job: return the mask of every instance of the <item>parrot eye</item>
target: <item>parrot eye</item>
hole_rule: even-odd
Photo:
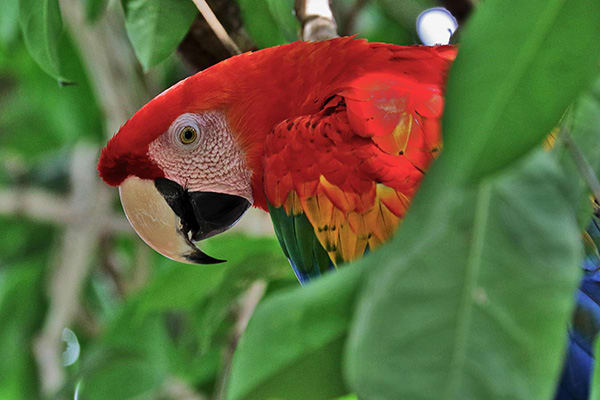
[[[180,131],[179,135],[179,139],[182,144],[187,145],[192,143],[196,141],[197,137],[198,136],[197,131],[194,127],[190,126],[186,126]]]

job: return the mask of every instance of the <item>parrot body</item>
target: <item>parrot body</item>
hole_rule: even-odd
[[[426,171],[441,148],[440,121],[443,109],[443,88],[448,70],[457,53],[453,46],[401,46],[343,38],[313,43],[299,42],[236,56],[186,79],[163,92],[138,111],[109,142],[102,152],[97,169],[106,183],[118,187],[127,218],[141,238],[161,254],[181,262],[209,264],[223,262],[202,252],[194,243],[230,228],[251,204],[270,213],[279,242],[301,283],[364,255],[389,239],[402,219]],[[590,256],[585,265],[586,272],[578,297],[575,318],[570,331],[568,352],[556,400],[584,400],[588,396],[593,360],[593,342],[600,326],[598,278],[600,232],[596,221],[589,227],[586,239]]]
[[[100,174],[107,183],[120,186],[123,204],[131,223],[145,240],[161,253],[184,262],[218,262],[193,248],[191,242],[210,236],[229,227],[242,214],[234,211],[224,223],[211,221],[222,212],[215,209],[224,194],[242,211],[250,204],[270,212],[278,238],[300,281],[304,282],[326,270],[355,259],[389,239],[403,216],[428,166],[440,150],[440,119],[443,108],[443,89],[446,73],[457,52],[453,46],[401,46],[340,38],[316,43],[299,42],[234,57],[180,82],[155,98],[126,123],[103,150],[99,164]],[[181,221],[182,239],[169,234],[168,245],[155,234],[156,228],[143,214],[134,198],[151,198],[156,189],[177,204],[169,204]],[[215,205],[206,213],[191,205],[199,193],[213,193]],[[192,140],[187,145],[181,136],[186,128]],[[161,218],[171,218],[167,209],[161,211]],[[150,188],[147,182],[161,182],[157,188]]]

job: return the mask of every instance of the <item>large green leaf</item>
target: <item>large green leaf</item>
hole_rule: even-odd
[[[67,83],[68,79],[64,77],[63,65],[64,61],[60,53],[60,45],[62,33],[62,21],[58,4],[58,0],[19,0],[19,18],[22,31],[26,46],[31,55],[43,70],[61,83]]]
[[[401,229],[393,242],[376,254],[373,263],[382,265],[363,292],[349,343],[347,376],[360,396],[376,398],[548,398],[554,389],[564,346],[565,328],[580,259],[579,235],[564,176],[550,154],[540,154],[510,171],[463,186],[463,176],[480,176],[503,167],[540,141],[558,120],[579,89],[593,76],[596,51],[588,36],[599,24],[590,14],[587,2],[537,1],[523,2],[502,8],[503,2],[489,0],[482,4],[464,34],[458,58],[450,74],[444,123],[445,150],[426,178]],[[552,46],[541,45],[540,40],[552,42]],[[565,20],[557,21],[558,11]]]
[[[574,213],[568,200],[566,179],[553,157],[540,151],[525,162],[493,179],[487,179],[475,187],[443,189],[445,171],[450,167],[444,160],[435,166],[396,239],[374,256],[371,264],[384,266],[370,279],[361,297],[347,352],[347,376],[360,397],[372,399],[405,398],[434,399],[548,399],[555,387],[563,354],[567,320],[571,309],[580,258],[580,237]]]
[[[147,70],[165,59],[175,50],[188,31],[197,13],[195,6],[191,0],[122,0],[126,18],[126,27],[128,35],[134,48],[135,54],[145,70]]]
[[[294,0],[237,0],[240,7],[245,28],[259,48],[269,47],[290,42],[298,39],[299,26],[298,22],[293,13],[294,5]]]
[[[364,269],[357,265],[326,276],[304,287],[269,298],[259,306],[238,346],[234,359],[227,398],[231,400],[252,399],[308,399],[315,400],[332,398],[349,392],[342,378],[342,355],[356,293],[362,278]]]
[[[600,2],[553,0],[534,0],[512,3],[490,0],[481,4],[471,18],[463,33],[458,56],[453,66],[447,86],[447,99],[443,123],[444,129],[444,148],[455,169],[468,176],[477,178],[501,168],[505,163],[523,154],[550,132],[578,92],[586,87],[597,70],[600,57],[600,22]]]

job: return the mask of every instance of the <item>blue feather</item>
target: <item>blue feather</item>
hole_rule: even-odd
[[[582,267],[584,274],[576,298],[576,305],[569,331],[567,352],[562,373],[554,400],[585,400],[589,399],[591,381],[594,365],[594,344],[600,330],[600,259],[598,251],[600,247],[600,238],[599,217],[595,216],[586,231],[586,254]]]

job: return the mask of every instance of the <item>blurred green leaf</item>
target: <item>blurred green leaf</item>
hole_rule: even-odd
[[[121,0],[125,12],[127,32],[137,57],[145,71],[164,60],[173,53],[188,31],[197,13],[196,9],[192,1],[186,0]]]
[[[189,309],[212,293],[222,280],[225,275],[226,269],[219,265],[212,266],[190,265],[174,262],[165,259],[164,263],[170,266],[158,274],[152,281],[138,296],[137,300],[139,317],[143,317],[150,313],[175,309]]]
[[[259,48],[264,48],[287,43],[298,40],[299,24],[293,13],[294,7],[294,0],[237,0],[240,7],[245,28]]]
[[[416,20],[419,14],[423,11],[430,8],[439,6],[439,2],[435,0],[377,0],[377,4],[383,8],[385,13],[399,24],[408,32],[416,34]]]
[[[287,262],[281,253],[276,241],[272,238],[254,238],[244,235],[222,235],[203,242],[201,247],[210,254],[227,259],[227,263],[210,266],[188,265],[175,262],[158,255],[156,257],[158,262],[163,265],[162,270],[144,290],[138,296],[138,311],[141,316],[158,311],[190,309],[200,302],[209,298],[229,304],[235,299],[237,295],[251,284],[254,278],[266,277],[276,269],[288,275]],[[252,274],[242,275],[238,271],[247,272],[248,268]],[[230,289],[233,284],[235,290]]]
[[[444,150],[457,171],[471,178],[480,178],[499,169],[506,163],[522,155],[552,130],[567,107],[579,92],[586,87],[597,72],[600,58],[600,30],[600,2],[551,0],[522,1],[509,7],[502,1],[486,1],[475,11],[463,33],[458,56],[452,68],[447,87],[446,106],[443,119],[444,133]]]
[[[228,267],[225,275],[219,285],[209,297],[207,306],[203,311],[198,324],[198,332],[201,352],[208,350],[221,323],[227,316],[231,309],[232,303],[255,281],[260,279],[270,283],[274,279],[288,277],[287,281],[294,287],[298,285],[297,280],[292,272],[288,262],[283,253],[278,242],[274,237],[254,238],[244,235],[235,234],[208,242],[209,254],[225,254],[233,256],[228,261]],[[229,251],[236,248],[235,252]]]
[[[79,57],[67,35],[65,35],[60,50],[63,55],[63,68],[69,76],[76,80],[78,84],[60,88],[56,81],[43,72],[33,60],[21,41],[15,42],[11,48],[10,56],[0,62],[0,73],[9,84],[5,86],[0,85],[0,151],[0,157],[7,157],[1,153],[16,153],[31,163],[53,157],[50,152],[72,147],[77,140],[85,139],[97,142],[103,140],[103,124],[96,100]],[[31,127],[37,127],[33,135]]]
[[[168,354],[171,349],[167,340],[164,321],[158,316],[148,318],[141,323],[131,323],[131,309],[127,309],[113,323],[98,346],[87,355],[83,368],[85,372],[81,376],[84,385],[82,392],[86,399],[96,400],[115,399],[127,399],[150,393],[160,387],[166,378],[168,370]],[[82,356],[86,355],[83,349]]]
[[[17,216],[7,217],[2,216],[0,219],[0,237],[4,240],[0,240],[0,268],[18,264],[31,258],[42,259],[47,256],[52,246],[52,237],[56,231],[55,227],[49,224],[42,224],[25,220],[21,217]]]
[[[350,394],[348,395],[336,398],[335,400],[358,400],[357,396],[354,394]]]
[[[6,47],[7,47],[14,41],[18,33],[19,25],[19,0],[4,0],[2,11],[0,14],[0,43]]]
[[[102,15],[106,9],[108,4],[108,0],[83,0],[85,5],[85,11],[86,17],[88,21],[93,23],[97,21]]]
[[[579,99],[574,105],[570,114],[566,119],[565,123],[573,141],[582,153],[598,177],[600,177],[600,141],[600,79],[596,79],[592,89]],[[585,227],[589,222],[590,215],[593,209],[590,199],[590,189],[581,177],[580,173],[574,163],[570,152],[558,136],[554,151],[559,154],[560,160],[567,172],[572,176],[579,176],[580,179],[571,179],[572,203],[579,205],[578,215],[581,227]]]
[[[590,396],[590,400],[600,400],[600,368],[594,368],[591,384]],[[596,340],[596,343],[594,349],[594,354],[600,354],[600,340]]]
[[[31,362],[32,356],[31,342],[40,326],[44,308],[42,293],[42,269],[38,259],[18,263],[9,268],[0,268],[0,332],[0,346],[2,353],[0,360],[0,399],[23,399],[36,398],[38,390],[37,383],[37,372]]]
[[[410,32],[414,31],[414,28],[410,31],[405,28],[394,19],[376,2],[369,2],[364,9],[359,14],[356,19],[354,30],[360,37],[365,38],[372,42],[385,42],[403,45],[407,45],[412,44],[412,35]]]
[[[61,40],[63,26],[59,7],[58,0],[19,0],[19,19],[25,43],[30,54],[44,71],[61,83],[68,83],[69,79],[63,76],[64,72],[63,67],[64,60],[61,56],[59,49]]]
[[[349,393],[342,377],[342,357],[345,339],[351,318],[354,301],[364,270],[358,264],[349,268],[345,268],[334,274],[330,274],[303,287],[271,297],[260,304],[239,343],[234,358],[227,396],[228,400],[255,399],[327,399]]]
[[[565,329],[571,309],[581,254],[580,234],[568,199],[566,178],[551,155],[540,150],[508,171],[475,187],[442,189],[450,166],[441,159],[431,171],[401,229],[392,244],[375,254],[370,264],[383,266],[370,280],[361,296],[347,351],[347,375],[358,395],[367,398],[400,398],[445,399],[482,398],[541,399],[550,397],[555,388],[564,349]]]

